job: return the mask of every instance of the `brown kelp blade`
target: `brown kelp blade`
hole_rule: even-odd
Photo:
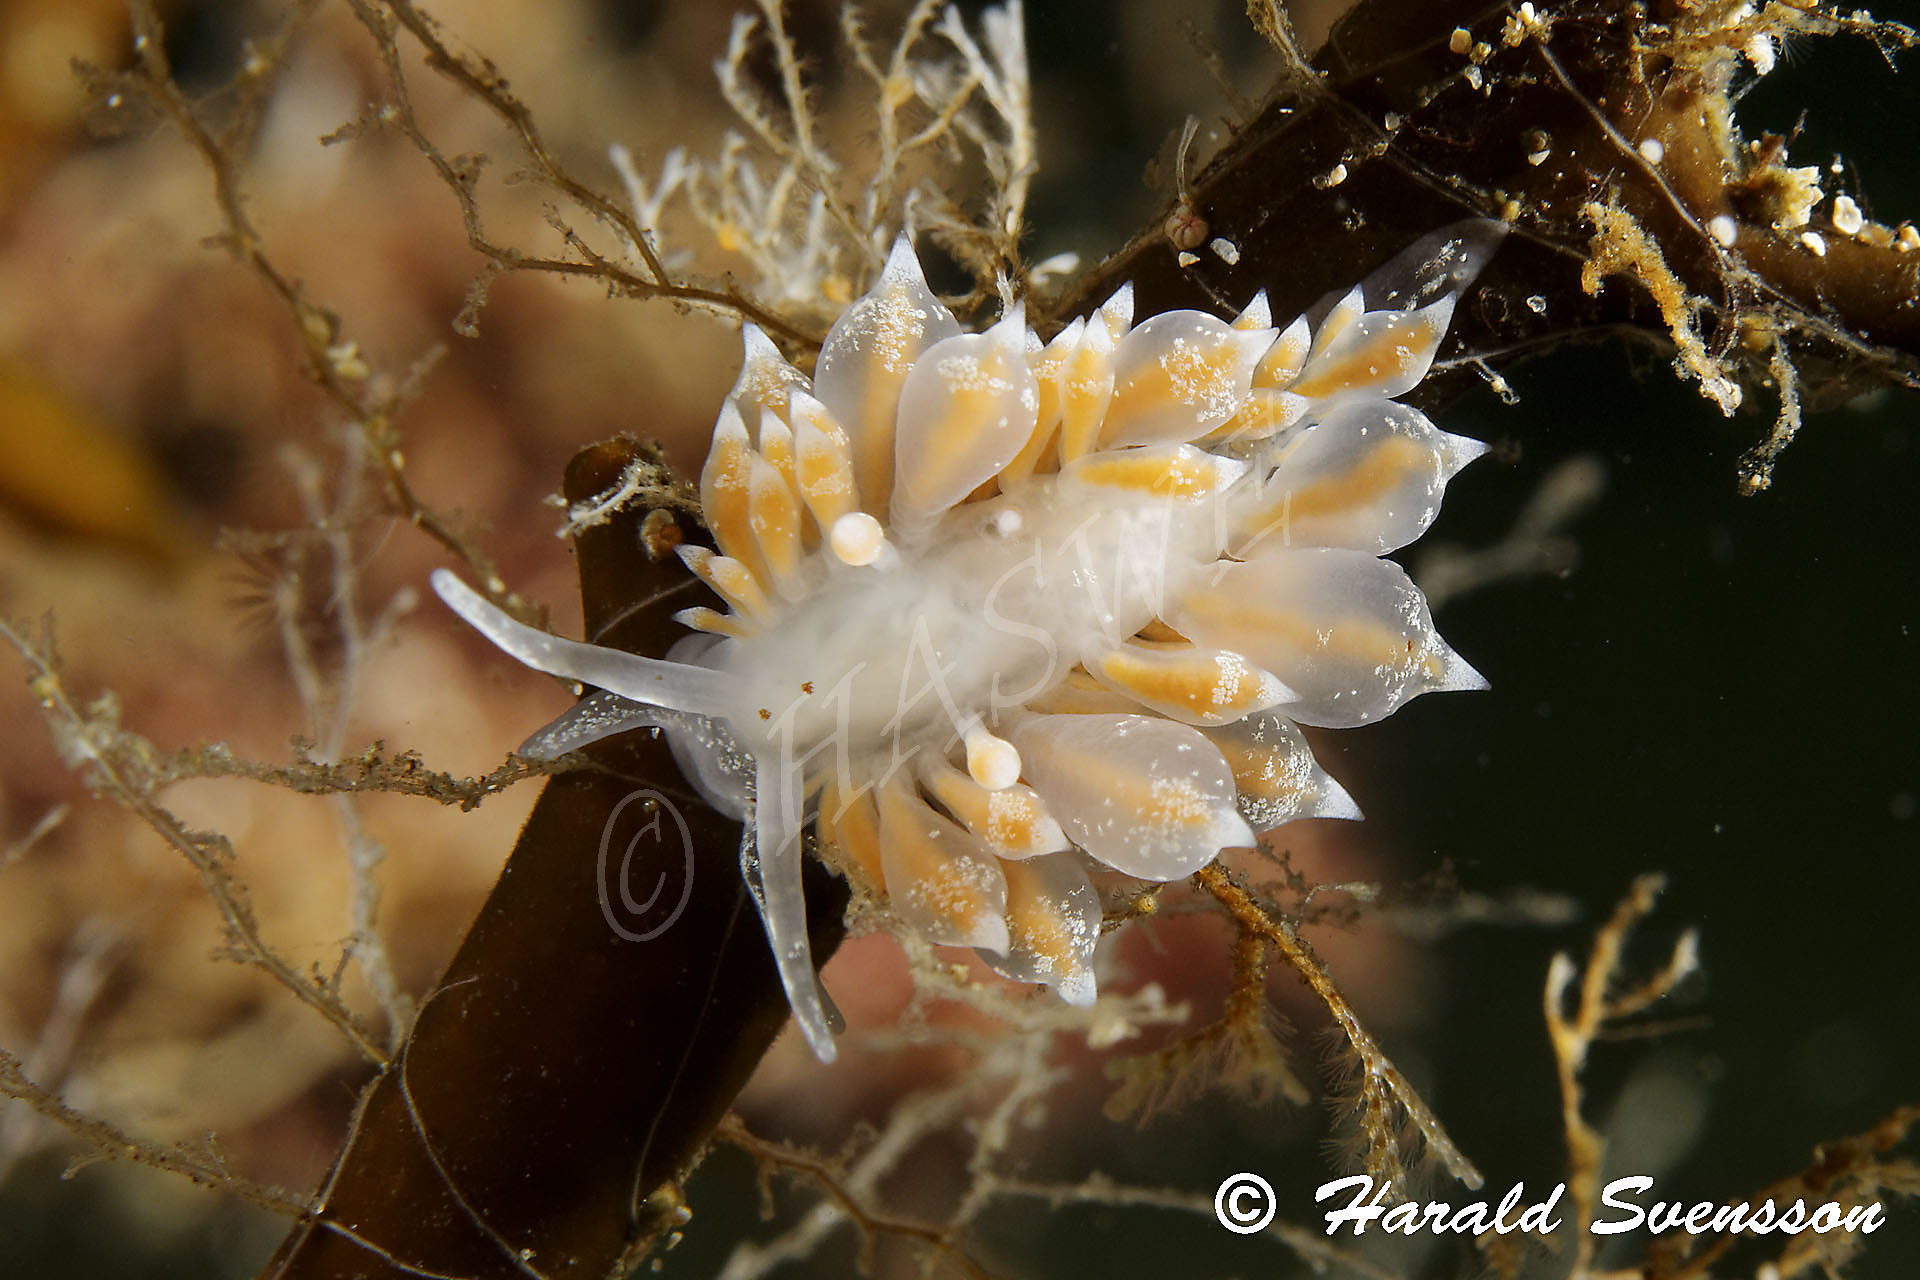
[[[787,1008],[759,920],[737,872],[738,825],[708,809],[682,780],[664,743],[641,731],[589,747],[594,769],[558,775],[545,786],[494,889],[389,1071],[371,1084],[318,1211],[292,1232],[262,1275],[284,1280],[347,1276],[605,1276],[649,1230],[648,1197],[689,1165],[786,1020]],[[638,506],[578,536],[579,568],[589,640],[658,655],[682,631],[668,615],[694,601],[680,560],[651,558],[640,533],[646,510]],[[584,450],[568,470],[567,496],[580,501],[608,489],[640,450],[621,439]],[[823,960],[839,942],[845,888],[810,862],[807,889],[814,955]]]

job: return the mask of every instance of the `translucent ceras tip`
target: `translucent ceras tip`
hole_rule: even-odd
[[[835,555],[844,563],[854,566],[872,565],[881,555],[886,546],[885,532],[879,521],[867,512],[854,511],[841,516],[834,523],[829,535],[829,543]]]
[[[1449,479],[1467,465],[1488,453],[1492,447],[1487,443],[1473,438],[1442,432],[1440,442],[1442,453],[1442,472],[1444,477]]]
[[[1331,819],[1340,819],[1357,821],[1364,820],[1364,815],[1350,793],[1334,779],[1323,775],[1320,781],[1320,797],[1308,816]]]
[[[1481,691],[1491,687],[1490,681],[1449,646],[1441,642],[1437,656],[1440,666],[1440,672],[1430,686],[1433,691],[1444,692]]]
[[[898,285],[910,283],[924,285],[924,274],[913,247],[911,233],[903,228],[894,240],[882,272],[881,281],[885,284]]]
[[[1012,786],[1019,780],[1023,764],[1019,752],[1011,743],[995,735],[975,720],[963,732],[969,775],[978,783],[990,791],[1000,791]]]
[[[1134,306],[1134,294],[1132,282],[1130,281],[1121,286],[1100,308],[1100,314],[1105,323],[1110,335],[1116,342],[1131,329]]]
[[[777,345],[757,324],[750,321],[742,325],[743,369],[738,381],[743,386],[750,386],[756,377],[773,375],[781,366],[788,366]]]
[[[1244,310],[1231,322],[1233,328],[1244,331],[1262,331],[1272,327],[1272,319],[1271,306],[1265,290],[1261,289],[1257,292]]]

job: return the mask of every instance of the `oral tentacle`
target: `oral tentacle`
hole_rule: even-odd
[[[567,711],[532,734],[513,753],[529,760],[551,760],[605,739],[636,728],[661,726],[661,709],[638,704],[616,694],[600,691],[587,696]]]
[[[764,756],[757,761],[755,796],[750,841],[742,839],[741,872],[754,896],[781,981],[796,1021],[812,1052],[823,1062],[833,1062],[837,1056],[831,1023],[816,979],[807,929],[802,878],[801,817],[803,783],[799,771],[782,768],[777,760]]]
[[[717,672],[680,663],[652,659],[601,646],[568,640],[520,623],[495,606],[447,569],[436,569],[430,577],[432,587],[445,604],[508,655],[536,670],[591,685],[637,703],[713,717],[721,715],[728,704],[725,679]]]

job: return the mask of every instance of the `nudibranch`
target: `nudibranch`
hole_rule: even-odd
[[[1426,377],[1458,299],[1501,240],[1498,224],[1472,221],[1427,236],[1345,295],[1279,327],[1262,292],[1233,320],[1184,309],[1133,322],[1130,286],[1044,343],[1015,305],[983,332],[967,332],[928,287],[908,238],[900,237],[876,283],[829,330],[810,380],[749,324],[742,373],[721,406],[699,491],[718,550],[681,546],[685,565],[726,604],[677,614],[692,631],[662,661],[563,639],[517,623],[443,569],[432,584],[449,606],[520,662],[600,689],[527,742],[520,753],[548,758],[640,725],[664,729],[689,781],[716,807],[743,820],[741,861],[796,1020],[817,1056],[834,1057],[831,1021],[810,959],[801,888],[802,828],[812,817],[821,853],[932,943],[973,948],[1004,976],[1047,985],[1071,1004],[1091,1003],[1102,905],[1090,867],[1153,883],[1182,879],[1269,828],[1303,817],[1359,817],[1351,798],[1317,765],[1298,726],[1351,727],[1381,719],[1421,692],[1483,688],[1486,682],[1437,635],[1423,594],[1386,554],[1416,539],[1433,520],[1450,477],[1485,450],[1396,400]]]

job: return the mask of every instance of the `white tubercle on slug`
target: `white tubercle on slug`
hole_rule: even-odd
[[[690,782],[721,810],[745,820],[741,861],[800,1029],[821,1059],[834,1057],[832,1030],[809,956],[800,881],[801,831],[810,817],[826,858],[931,943],[973,947],[998,971],[1082,1005],[1093,1001],[1102,902],[1089,872],[1179,880],[1284,821],[1360,817],[1354,802],[1317,764],[1298,726],[1365,725],[1424,692],[1485,687],[1485,681],[1438,637],[1422,594],[1384,554],[1417,538],[1434,518],[1450,478],[1485,449],[1394,400],[1426,376],[1457,303],[1504,233],[1481,221],[1434,232],[1330,304],[1277,327],[1263,291],[1232,321],[1190,310],[1134,321],[1131,286],[1043,343],[1016,306],[984,332],[968,333],[930,291],[904,235],[874,285],[830,330],[810,381],[750,325],[741,375],[720,408],[699,492],[718,551],[682,547],[685,563],[724,603],[675,615],[701,635],[662,661],[560,639],[514,622],[444,570],[432,582],[450,606],[520,662],[603,689],[528,741],[522,752],[550,757],[636,726],[663,728]]]

